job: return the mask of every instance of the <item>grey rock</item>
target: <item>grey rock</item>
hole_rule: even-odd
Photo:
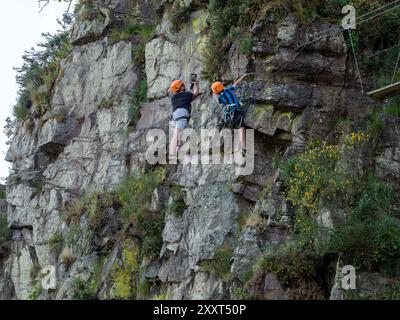
[[[255,186],[246,186],[243,193],[243,197],[248,200],[254,202],[256,202],[258,199],[261,191],[259,187]]]
[[[233,183],[232,186],[232,192],[236,194],[243,194],[243,193],[245,189],[245,185],[241,183]]]
[[[280,283],[274,274],[268,273],[265,276],[263,292],[264,292],[264,299],[267,300],[286,300],[287,296],[286,292],[282,287]]]

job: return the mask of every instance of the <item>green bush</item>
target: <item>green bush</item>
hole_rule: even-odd
[[[151,259],[157,257],[162,244],[162,232],[164,224],[164,215],[160,212],[152,212],[150,209],[153,192],[156,187],[165,179],[165,170],[159,169],[152,172],[136,172],[124,180],[116,192],[121,206],[121,215],[127,222],[131,222],[137,229],[142,239],[141,250],[141,254]]]
[[[283,177],[289,187],[287,191],[287,199],[291,201],[295,206],[302,206],[311,211],[318,210],[317,206],[322,198],[323,199],[334,196],[336,192],[340,191],[342,182],[336,171],[337,163],[340,158],[340,150],[338,146],[328,145],[324,143],[316,143],[318,144],[309,146],[305,152],[290,160],[282,167]]]
[[[389,102],[389,104],[384,110],[385,113],[394,117],[400,118],[400,98],[397,99],[393,101]]]
[[[150,259],[156,259],[160,252],[163,243],[162,234],[164,227],[164,215],[159,212],[148,212],[145,214],[138,214],[137,219],[137,227],[140,231],[142,240],[141,247],[141,254],[146,257]]]
[[[136,36],[139,36],[139,40],[143,43],[146,43],[154,33],[155,25],[151,24],[142,24],[134,23],[136,24],[131,24],[118,28],[117,27],[111,30],[110,35],[112,42],[131,40]]]
[[[20,102],[13,107],[13,115],[17,120],[21,122],[27,119],[30,113],[28,107]]]
[[[101,280],[101,275],[103,268],[103,264],[101,258],[95,263],[93,272],[92,272],[88,281],[84,281],[81,277],[77,277],[73,279],[73,285],[74,285],[72,297],[77,300],[93,300],[97,299],[97,294]]]
[[[209,18],[208,18],[210,27],[209,34],[205,49],[203,53],[203,56],[205,64],[203,72],[203,76],[210,81],[216,81],[220,76],[221,65],[226,62],[227,56],[227,51],[232,43],[231,39],[227,36],[230,32],[231,28],[234,28],[238,22],[239,16],[238,9],[241,1],[235,0],[228,3],[225,1],[210,0],[208,7]]]
[[[334,229],[328,229],[317,224],[315,217],[306,210],[301,210],[297,212],[294,224],[294,235],[285,245],[267,251],[257,266],[260,271],[274,273],[285,288],[296,286],[303,281],[310,281],[314,284],[318,282],[318,273],[317,266],[321,265],[324,257],[340,257],[360,270],[385,272],[391,274],[395,274],[393,262],[400,258],[400,221],[390,214],[388,210],[393,198],[392,189],[375,179],[370,177],[366,183],[361,181],[364,191],[355,200],[355,206],[343,223],[335,225]]]
[[[365,185],[364,190],[357,201],[352,213],[347,218],[345,222],[334,229],[328,241],[326,252],[330,253],[334,252],[349,257],[354,265],[364,269],[378,269],[381,265],[389,271],[387,268],[394,259],[400,258],[400,221],[395,217],[390,215],[389,208],[394,199],[394,195],[391,188],[371,176]]]
[[[114,286],[113,291],[114,297],[122,299],[135,299],[137,292],[137,280],[139,268],[140,261],[139,260],[139,255],[140,255],[138,246],[132,241],[128,241],[124,246],[122,256],[123,258],[122,265],[117,264],[113,266],[112,274],[112,278]]]
[[[376,107],[372,114],[371,113],[368,117],[369,124],[368,122],[368,131],[371,136],[372,137],[374,142],[378,143],[381,139],[384,126],[382,114],[382,110],[381,106],[377,106],[379,107]]]
[[[342,146],[331,146],[318,142],[308,147],[306,151],[289,160],[282,168],[287,187],[286,196],[297,208],[296,216],[291,223],[293,237],[285,244],[267,252],[260,262],[258,270],[274,273],[283,285],[292,288],[305,283],[318,293],[319,276],[316,267],[322,265],[325,257],[340,257],[344,261],[355,266],[360,270],[384,272],[392,275],[396,274],[394,261],[400,258],[400,221],[396,215],[392,205],[398,198],[389,185],[377,179],[373,173],[360,175],[354,170],[354,162],[370,137],[362,132],[354,132],[344,137]],[[336,222],[333,228],[327,228],[320,225],[316,218],[322,208],[326,208],[327,203],[337,209],[346,210],[346,219],[342,222]]]
[[[249,56],[250,55],[253,53],[253,39],[249,36],[241,38],[240,42],[240,46],[239,48],[240,52],[244,54]]]
[[[54,250],[55,249],[60,246],[64,243],[64,238],[62,234],[60,233],[54,233],[49,240],[48,244],[49,244],[50,249]]]
[[[147,213],[149,210],[154,189],[162,182],[165,176],[165,171],[161,169],[147,173],[142,171],[138,171],[127,177],[123,181],[116,191],[118,199],[122,206],[121,214],[128,221],[135,221],[138,215]]]
[[[147,102],[147,81],[148,80],[145,79],[141,80],[138,87],[133,90],[131,95],[132,97],[132,104],[129,110],[130,124],[133,125],[137,123],[140,117],[140,109],[143,103]]]
[[[23,56],[23,64],[21,68],[16,68],[17,74],[17,82],[20,88],[18,94],[17,103],[14,109],[14,115],[18,121],[24,120],[28,115],[32,105],[40,115],[46,112],[49,107],[53,89],[60,72],[60,61],[68,56],[72,49],[71,45],[68,38],[68,32],[62,32],[54,35],[43,34],[45,41],[38,44],[39,50],[32,49],[26,52]]]
[[[231,246],[227,245],[219,245],[214,250],[214,259],[205,261],[201,265],[203,270],[214,274],[221,279],[225,280],[229,280],[231,273],[230,274],[231,261],[233,254],[233,250]]]
[[[182,216],[187,207],[183,197],[182,190],[183,189],[179,186],[174,186],[171,190],[172,201],[169,203],[167,211],[168,213],[174,215],[172,216],[178,217]]]
[[[275,253],[269,253],[264,256],[260,265],[262,270],[275,274],[281,284],[286,287],[289,287],[301,279],[313,279],[316,275],[316,268],[315,270],[316,261],[314,255],[310,250],[306,251],[305,248],[299,247],[295,245],[295,241]]]
[[[74,289],[73,287],[72,298],[75,300],[92,300],[96,299],[96,291],[93,290],[92,284],[89,284],[85,281],[79,277],[78,277],[73,280]]]
[[[172,216],[178,217],[182,216],[187,207],[186,206],[184,199],[182,197],[178,197],[171,202],[168,207],[168,213],[174,215]]]

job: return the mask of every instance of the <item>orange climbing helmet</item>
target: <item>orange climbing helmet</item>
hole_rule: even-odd
[[[181,88],[183,84],[184,84],[182,80],[175,80],[171,83],[170,88],[173,93],[177,93]]]
[[[212,91],[217,94],[219,94],[225,89],[223,84],[220,82],[214,82],[212,85]]]

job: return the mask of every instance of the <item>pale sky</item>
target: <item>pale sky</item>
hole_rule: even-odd
[[[67,9],[68,4],[52,0],[50,4],[39,14],[38,0],[0,0],[0,11],[2,15],[0,19],[0,33],[1,37],[0,62],[0,178],[8,175],[10,164],[4,161],[5,154],[8,148],[5,143],[7,139],[3,132],[6,118],[11,115],[13,106],[16,100],[16,95],[18,88],[16,84],[14,67],[21,66],[23,53],[42,40],[41,34],[47,32],[53,33],[61,28],[55,20],[62,17],[62,13]]]

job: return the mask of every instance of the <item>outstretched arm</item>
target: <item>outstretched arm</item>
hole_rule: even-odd
[[[234,82],[233,86],[236,87],[237,87],[244,78],[252,74],[253,73],[248,73],[250,74],[245,74],[243,75],[238,79]]]

